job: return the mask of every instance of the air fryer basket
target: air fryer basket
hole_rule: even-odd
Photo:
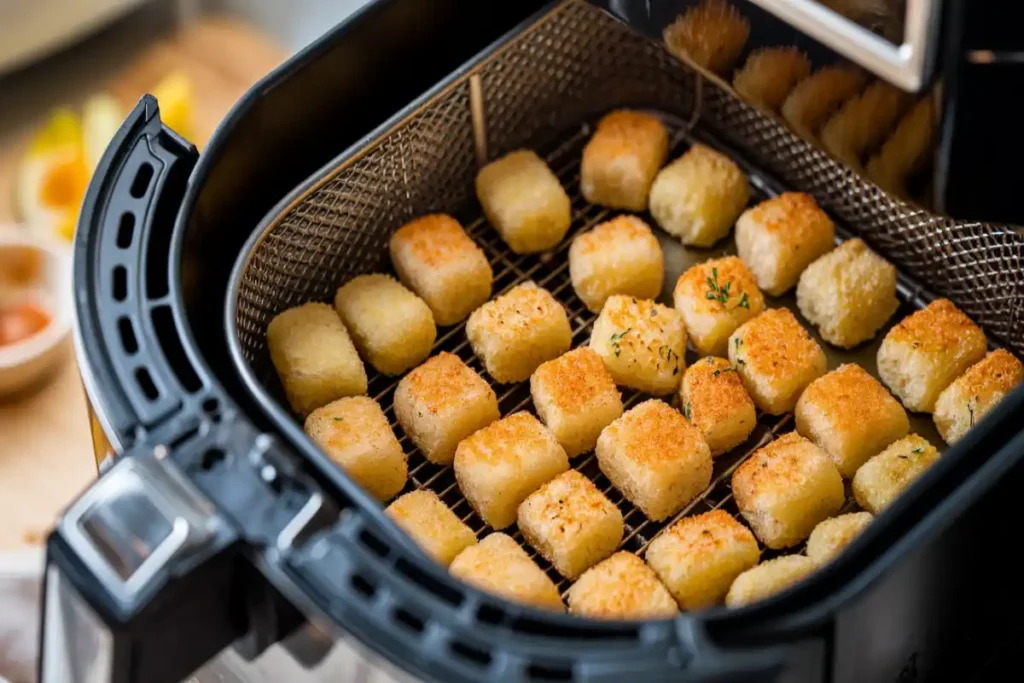
[[[1024,351],[1024,326],[1017,325],[1024,300],[1024,236],[1005,226],[955,220],[938,216],[890,196],[788,130],[780,120],[746,103],[718,78],[702,76],[629,27],[582,0],[569,0],[502,46],[414,112],[329,169],[261,226],[237,285],[237,336],[243,357],[262,378],[270,362],[264,347],[265,324],[280,310],[313,299],[327,299],[341,281],[379,266],[390,233],[404,222],[429,211],[456,212],[470,200],[477,163],[473,134],[483,134],[489,159],[523,145],[534,144],[600,112],[622,105],[645,106],[687,119],[699,113],[699,123],[793,189],[809,192],[821,205],[937,295],[950,297],[972,318],[1019,353]],[[479,85],[483,116],[475,128],[472,104],[475,80]]]
[[[1010,228],[942,219],[885,194],[790,132],[778,120],[744,103],[723,83],[680,64],[661,47],[583,0],[568,0],[489,55],[411,113],[323,171],[315,182],[300,189],[261,224],[237,262],[227,302],[228,337],[242,377],[277,419],[287,419],[265,343],[266,325],[277,312],[310,300],[330,300],[338,286],[357,274],[388,269],[386,242],[396,228],[418,215],[441,211],[457,216],[492,261],[496,294],[529,278],[550,290],[565,306],[573,328],[574,347],[586,342],[594,316],[574,297],[564,256],[571,237],[614,214],[583,202],[578,189],[578,157],[595,116],[617,106],[643,107],[661,113],[674,133],[674,157],[693,137],[727,145],[745,164],[757,194],[775,194],[784,186],[809,192],[829,211],[913,277],[900,279],[903,302],[920,306],[929,297],[911,282],[924,282],[933,293],[950,297],[978,322],[1019,352],[1024,348],[1024,332],[1015,326],[1021,300],[1019,263],[1024,240]],[[573,227],[554,254],[523,257],[511,253],[481,216],[471,194],[480,159],[492,159],[522,145],[540,149],[573,198]],[[742,452],[717,461],[711,486],[680,515],[721,508],[735,513],[727,483],[731,471],[754,449],[791,427],[791,416],[764,419]],[[435,490],[478,534],[485,529],[459,492],[450,468],[433,465],[417,454],[410,459],[410,486]],[[620,505],[627,523],[623,548],[640,553],[664,524],[653,524],[620,497],[589,456],[574,464]],[[441,330],[434,350],[451,350],[479,370],[460,325]],[[496,386],[503,415],[529,406],[529,389],[521,385]],[[397,379],[371,373],[369,395],[379,401],[394,424],[391,401]],[[872,364],[877,344],[859,350],[856,361]],[[913,427],[936,441],[929,420],[921,419]],[[678,274],[670,265],[667,288]],[[626,394],[627,407],[642,397]],[[407,453],[415,449],[403,438]]]

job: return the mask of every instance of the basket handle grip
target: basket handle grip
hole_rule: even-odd
[[[664,681],[767,682],[777,680],[784,659],[778,650],[736,652],[719,649],[705,636],[702,616],[683,614],[673,620],[628,623],[587,621],[561,613],[538,610],[514,604],[451,579],[444,568],[425,558],[414,557],[404,545],[392,543],[391,532],[377,517],[351,509],[343,511],[336,524],[313,535],[286,556],[266,557],[257,564],[271,583],[316,623],[330,624],[335,635],[365,644],[383,667],[396,665],[425,680],[458,683],[512,681],[567,681],[595,683]]]
[[[73,283],[76,318],[76,348],[83,371],[83,382],[100,424],[116,452],[131,446],[140,428],[147,430],[199,405],[212,385],[200,367],[190,360],[171,362],[180,343],[175,325],[166,324],[173,316],[169,293],[175,265],[169,253],[173,229],[189,176],[199,157],[196,148],[162,123],[156,98],[145,94],[129,114],[106,149],[90,181],[75,234]]]

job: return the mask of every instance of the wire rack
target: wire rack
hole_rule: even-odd
[[[580,124],[613,107],[632,106],[666,113],[674,126],[673,158],[685,148],[679,122],[696,121],[700,135],[710,131],[726,144],[751,177],[752,202],[783,187],[810,192],[819,203],[913,277],[953,300],[990,332],[998,333],[1018,351],[1024,348],[1024,328],[1016,324],[1024,297],[1024,238],[1003,226],[957,223],[893,199],[788,131],[774,118],[750,106],[721,84],[702,80],[657,45],[584,1],[568,0],[402,117],[396,124],[296,191],[290,203],[267,217],[246,253],[241,255],[228,301],[234,357],[249,388],[285,404],[265,344],[266,325],[276,313],[308,300],[328,300],[339,285],[359,274],[388,269],[387,242],[391,233],[406,221],[428,212],[452,212],[485,251],[495,273],[495,296],[530,278],[547,289],[565,306],[572,326],[574,347],[587,343],[594,317],[577,298],[570,284],[566,252],[573,236],[612,216],[613,212],[586,204],[579,192],[578,159],[590,129]],[[471,193],[478,160],[474,125],[479,122],[492,158],[524,145],[541,151],[572,199],[573,223],[567,238],[552,252],[537,256],[515,256],[482,217]],[[793,426],[792,416],[762,416],[748,443],[716,459],[711,485],[681,513],[663,523],[650,522],[615,490],[601,473],[592,454],[576,458],[571,465],[592,479],[622,511],[626,528],[621,547],[641,554],[654,537],[677,518],[719,508],[738,514],[728,485],[732,471],[756,449]],[[369,393],[385,410],[410,459],[409,489],[432,489],[480,536],[490,532],[460,494],[452,470],[426,462],[395,423],[392,402],[397,378],[371,376]],[[487,378],[468,345],[462,325],[442,330],[433,352],[452,351]],[[533,409],[527,383],[495,386],[502,414]],[[874,348],[861,349],[857,357],[827,348],[831,364],[857,362],[874,372]],[[938,445],[930,420],[911,417],[911,428]],[[482,115],[474,120],[473,79],[477,79]],[[524,544],[564,591],[568,584]],[[626,391],[623,397],[627,408],[647,397]],[[920,304],[913,289],[900,289],[905,301]],[[770,305],[792,305],[791,301],[773,300]]]
[[[591,328],[596,318],[579,299],[572,287],[568,267],[567,252],[573,237],[620,213],[587,203],[582,196],[579,185],[579,161],[583,147],[591,132],[589,125],[583,125],[545,156],[572,200],[572,224],[566,237],[555,250],[539,255],[522,256],[511,252],[494,229],[480,216],[469,215],[463,224],[469,234],[485,252],[494,272],[494,297],[527,280],[532,280],[549,291],[565,308],[570,323],[574,348],[588,343]],[[651,521],[616,489],[602,473],[592,452],[572,459],[571,466],[587,476],[621,511],[624,522],[624,535],[618,547],[640,555],[661,531],[682,517],[721,508],[743,521],[733,500],[730,485],[731,474],[747,457],[777,436],[793,428],[792,414],[775,417],[760,413],[757,426],[745,444],[715,459],[711,484],[679,513],[662,522]],[[425,459],[398,424],[394,414],[393,398],[399,379],[371,372],[368,393],[382,406],[409,459],[409,480],[405,490],[432,489],[480,538],[493,531],[474,511],[459,489],[451,466],[440,466]],[[492,380],[469,346],[463,323],[441,331],[432,352],[447,351],[457,355],[489,382],[495,390],[502,416],[523,410],[534,412],[528,383],[498,384]],[[571,584],[529,545],[513,526],[506,530],[555,581],[563,595]],[[626,410],[651,396],[625,389],[622,399]],[[671,158],[682,153],[689,144],[677,128],[673,137],[678,140]],[[766,198],[755,190],[752,197],[754,203]],[[688,353],[687,366],[697,359],[691,349]],[[678,404],[678,396],[657,398]],[[765,557],[780,554],[761,547]],[[848,498],[847,509],[855,509],[855,504]],[[800,552],[798,547],[785,552]]]

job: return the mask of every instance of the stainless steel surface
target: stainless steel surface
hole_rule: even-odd
[[[254,662],[245,661],[229,649],[183,683],[399,683],[408,683],[417,680],[395,671],[393,665],[380,661],[361,648],[351,645],[346,639],[337,639],[327,659],[313,668],[304,668],[281,645],[275,645]]]
[[[113,597],[125,605],[130,605],[136,596],[173,558],[202,549],[204,543],[215,535],[222,522],[207,499],[168,462],[162,459],[159,453],[122,460],[116,463],[106,475],[71,505],[59,523],[60,529],[69,544]]]
[[[924,86],[933,69],[936,56],[940,9],[938,0],[921,0],[908,2],[903,42],[895,44],[835,12],[815,0],[750,0],[832,49],[903,89],[916,92]]]
[[[43,637],[46,643],[43,649],[42,683],[110,683],[113,673],[113,641],[110,633],[77,591],[62,575],[55,565],[47,569],[44,628]]]

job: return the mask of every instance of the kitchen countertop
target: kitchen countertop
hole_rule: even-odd
[[[249,86],[281,62],[288,51],[248,23],[230,16],[206,16],[178,25],[165,7],[152,6],[125,18],[77,46],[0,81],[0,225],[14,221],[12,202],[14,169],[29,136],[54,106],[78,105],[90,95],[104,89],[114,95],[126,110],[171,70],[183,70],[193,82],[195,94],[193,125],[197,145],[201,147],[224,115]],[[0,552],[40,542],[64,506],[96,477],[84,390],[69,342],[65,360],[50,381],[36,391],[11,400],[0,401],[0,479],[4,484],[4,495],[0,497]]]

